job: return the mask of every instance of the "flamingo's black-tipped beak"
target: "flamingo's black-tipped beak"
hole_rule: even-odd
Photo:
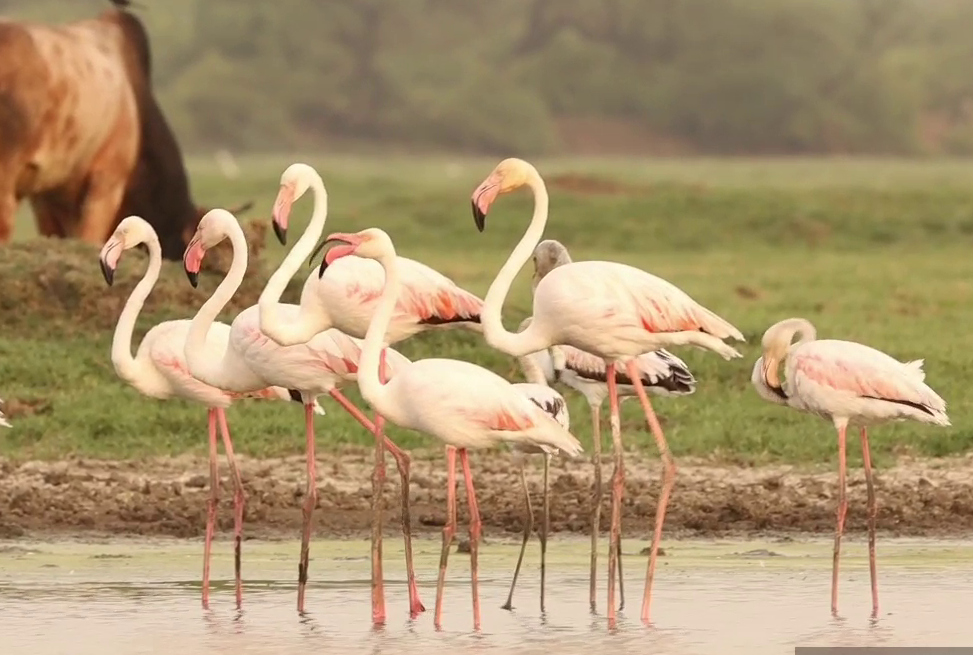
[[[286,240],[287,232],[286,228],[281,227],[277,221],[272,221],[273,230],[277,238],[281,245],[286,245]]]
[[[482,211],[475,200],[471,201],[473,217],[476,226],[479,232],[483,232],[485,228],[486,213]]]
[[[100,259],[99,261],[102,274],[108,286],[112,286],[113,284],[115,270],[111,267],[108,264],[104,259]]]
[[[325,238],[316,245],[309,258],[309,266],[312,266],[314,258],[327,246],[341,243],[346,244],[347,242],[343,240],[333,238],[329,239]],[[327,257],[323,257],[319,267],[319,279],[324,273],[328,266]]]
[[[189,281],[193,288],[198,288],[198,272],[192,272],[187,269],[186,271],[187,277]]]

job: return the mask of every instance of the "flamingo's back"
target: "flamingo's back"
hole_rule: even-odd
[[[184,355],[186,338],[191,324],[191,320],[175,320],[162,323],[149,330],[140,346],[135,360],[148,362],[159,379],[163,380],[166,388],[157,390],[159,394],[148,393],[142,386],[136,385],[139,390],[153,397],[165,398],[174,396],[202,403],[210,407],[227,407],[237,398],[259,398],[289,401],[294,399],[288,389],[274,386],[261,387],[247,392],[232,392],[223,390],[200,381],[190,374]],[[209,352],[223,352],[229,344],[231,327],[223,323],[214,322],[207,335],[206,347]]]
[[[730,338],[743,341],[743,334],[732,325],[698,303],[676,286],[663,279],[631,266],[614,262],[582,261],[555,267],[538,283],[534,298],[534,317],[561,342],[610,359],[626,359],[657,348],[650,345],[659,343],[657,335],[696,332],[718,340]]]
[[[402,290],[387,332],[388,343],[395,343],[426,329],[453,326],[470,328],[479,324],[482,301],[430,267],[410,259],[398,257]],[[310,274],[302,294],[302,304],[307,303],[303,295],[314,293],[320,310],[327,313],[334,326],[357,338],[364,337],[384,287],[385,275],[381,265],[375,260],[348,255],[332,263],[318,281],[316,269]]]
[[[12,426],[8,421],[2,411],[0,411],[0,426],[11,428]],[[3,404],[4,400],[0,399],[0,404]]]
[[[546,451],[556,449],[573,457],[583,452],[580,442],[566,429],[507,381],[492,372],[468,362],[446,359],[424,359],[412,363],[394,376],[384,388],[385,403],[369,401],[392,422],[403,427],[428,433],[457,448],[486,448],[505,442],[537,446]]]
[[[810,411],[824,415],[867,420],[892,420],[908,418],[946,426],[950,424],[946,411],[946,402],[924,382],[925,373],[917,362],[903,363],[876,349],[858,343],[839,340],[817,340],[792,347],[786,360],[784,390],[788,396],[795,396]]]

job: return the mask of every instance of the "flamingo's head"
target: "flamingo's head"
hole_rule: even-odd
[[[115,271],[124,251],[136,247],[147,250],[146,244],[153,242],[159,247],[158,237],[151,225],[139,216],[132,215],[123,219],[101,249],[99,256],[100,267],[107,284],[111,287],[113,283]]]
[[[513,191],[539,177],[537,171],[530,163],[518,158],[508,158],[500,162],[493,171],[474,191],[471,198],[474,221],[479,231],[483,231],[485,227],[485,219],[490,207],[499,195]]]
[[[779,377],[779,365],[786,356],[796,335],[801,334],[801,342],[813,341],[816,337],[816,331],[812,323],[802,318],[790,318],[778,322],[767,329],[762,338],[761,342],[763,354],[763,375],[766,382],[771,388],[780,389],[781,385]]]
[[[395,255],[394,246],[388,234],[379,228],[368,228],[356,233],[331,233],[317,245],[311,255],[311,259],[328,244],[334,242],[335,244],[325,255],[319,269],[319,277],[323,275],[328,266],[338,259],[352,255],[377,260],[381,260]]]
[[[548,239],[540,242],[534,249],[533,256],[534,273],[532,277],[532,286],[535,291],[540,281],[553,269],[572,262],[570,255],[566,247],[558,241]]]
[[[227,226],[230,222],[236,223],[236,218],[225,209],[217,208],[210,210],[201,218],[191,239],[184,253],[184,268],[191,284],[195,289],[198,285],[198,276],[206,252],[216,246],[226,238],[229,234]]]
[[[314,179],[319,177],[317,173],[311,166],[301,163],[294,163],[287,167],[280,177],[280,188],[274,203],[272,211],[272,224],[275,234],[282,245],[286,245],[286,236],[289,217],[293,203],[306,193]]]

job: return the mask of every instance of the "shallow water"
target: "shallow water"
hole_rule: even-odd
[[[432,648],[490,653],[574,653],[611,648],[614,653],[792,653],[795,645],[970,646],[969,600],[973,586],[973,543],[879,539],[880,617],[870,621],[869,583],[864,545],[850,541],[844,550],[839,603],[844,619],[832,619],[829,610],[831,545],[825,540],[786,542],[668,541],[659,567],[653,601],[653,627],[643,626],[638,617],[647,558],[638,554],[641,542],[625,542],[626,607],[613,634],[606,630],[604,590],[599,596],[599,616],[588,612],[587,540],[559,537],[549,545],[546,617],[538,609],[538,546],[530,545],[511,612],[503,610],[517,545],[490,541],[480,548],[482,632],[473,634],[468,555],[451,554],[442,633],[432,628],[439,541],[416,542],[420,594],[429,611],[410,622],[399,540],[385,540],[385,569],[388,624],[374,631],[370,624],[368,543],[360,541],[313,541],[306,618],[295,614],[297,543],[244,542],[244,609],[234,610],[231,544],[222,541],[214,546],[211,611],[199,607],[202,543],[177,540],[31,543],[0,541],[0,642],[4,655],[206,654],[211,653],[428,653]],[[605,557],[600,558],[600,588],[604,589]]]

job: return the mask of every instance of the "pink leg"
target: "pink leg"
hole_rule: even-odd
[[[394,458],[400,475],[402,491],[402,507],[401,511],[402,527],[405,544],[405,552],[409,585],[410,605],[410,615],[414,618],[426,610],[419,597],[413,561],[413,554],[411,530],[410,493],[410,458],[408,454],[397,446],[385,435],[385,447]],[[329,393],[335,400],[370,432],[375,433],[375,425],[352,403],[336,389]]]
[[[838,426],[838,443],[839,465],[838,483],[839,487],[836,527],[833,556],[833,569],[832,582],[831,605],[832,614],[837,616],[837,599],[840,547],[842,533],[847,510],[846,489],[846,423]]]
[[[481,521],[476,499],[468,457],[468,451],[464,448],[459,450],[459,456],[465,480],[470,519],[469,533],[470,537],[471,578],[474,619],[474,630],[479,631],[481,623],[480,603],[478,593],[478,545],[481,533]]]
[[[219,498],[219,483],[217,453],[217,421],[215,408],[209,408],[208,413],[210,480],[211,495],[207,507],[207,521],[204,546],[204,561],[202,587],[202,608],[209,609],[209,590],[211,549]]]
[[[447,469],[447,499],[446,520],[443,530],[443,538],[439,573],[437,583],[437,592],[435,608],[434,627],[440,631],[442,627],[442,605],[447,563],[449,552],[456,529],[457,518],[456,505],[456,448],[447,445],[446,449]]]
[[[307,485],[303,507],[303,528],[299,568],[298,593],[298,612],[303,615],[306,584],[308,577],[309,544],[312,525],[312,514],[317,502],[315,442],[314,433],[314,413],[312,404],[305,404],[307,464]]]
[[[216,457],[216,409],[211,407],[207,413],[209,421],[209,488],[210,492],[209,501],[206,505],[206,540],[203,546],[203,610],[209,609],[209,561],[213,546],[213,531],[216,526],[216,510],[220,503],[220,475]]]
[[[877,513],[876,498],[874,490],[870,452],[866,428],[862,427],[860,433],[863,452],[863,460],[867,489],[868,517],[869,560],[872,602],[873,607],[872,618],[877,618],[879,605],[878,600],[876,556],[875,552],[876,538],[876,525]]]
[[[224,408],[218,408],[216,411],[224,447],[234,483],[234,559],[236,603],[237,609],[241,608],[242,600],[241,554],[242,540],[242,528],[244,515],[245,501],[244,489],[239,468],[236,462]]]
[[[617,625],[615,598],[615,593],[618,563],[618,555],[620,551],[621,512],[624,475],[622,445],[620,431],[620,420],[616,376],[616,368],[614,362],[607,365],[607,382],[610,404],[610,418],[615,464],[612,480],[611,499],[611,513],[610,540],[608,558],[608,619],[609,629],[614,629]]]
[[[668,502],[675,480],[676,469],[661,427],[642,384],[639,374],[634,361],[630,361],[627,366],[629,375],[633,382],[644,411],[647,421],[656,441],[663,464],[663,478],[657,507],[654,534],[650,552],[650,557],[647,572],[641,615],[643,622],[649,623],[649,614],[652,586],[660,541]]]

